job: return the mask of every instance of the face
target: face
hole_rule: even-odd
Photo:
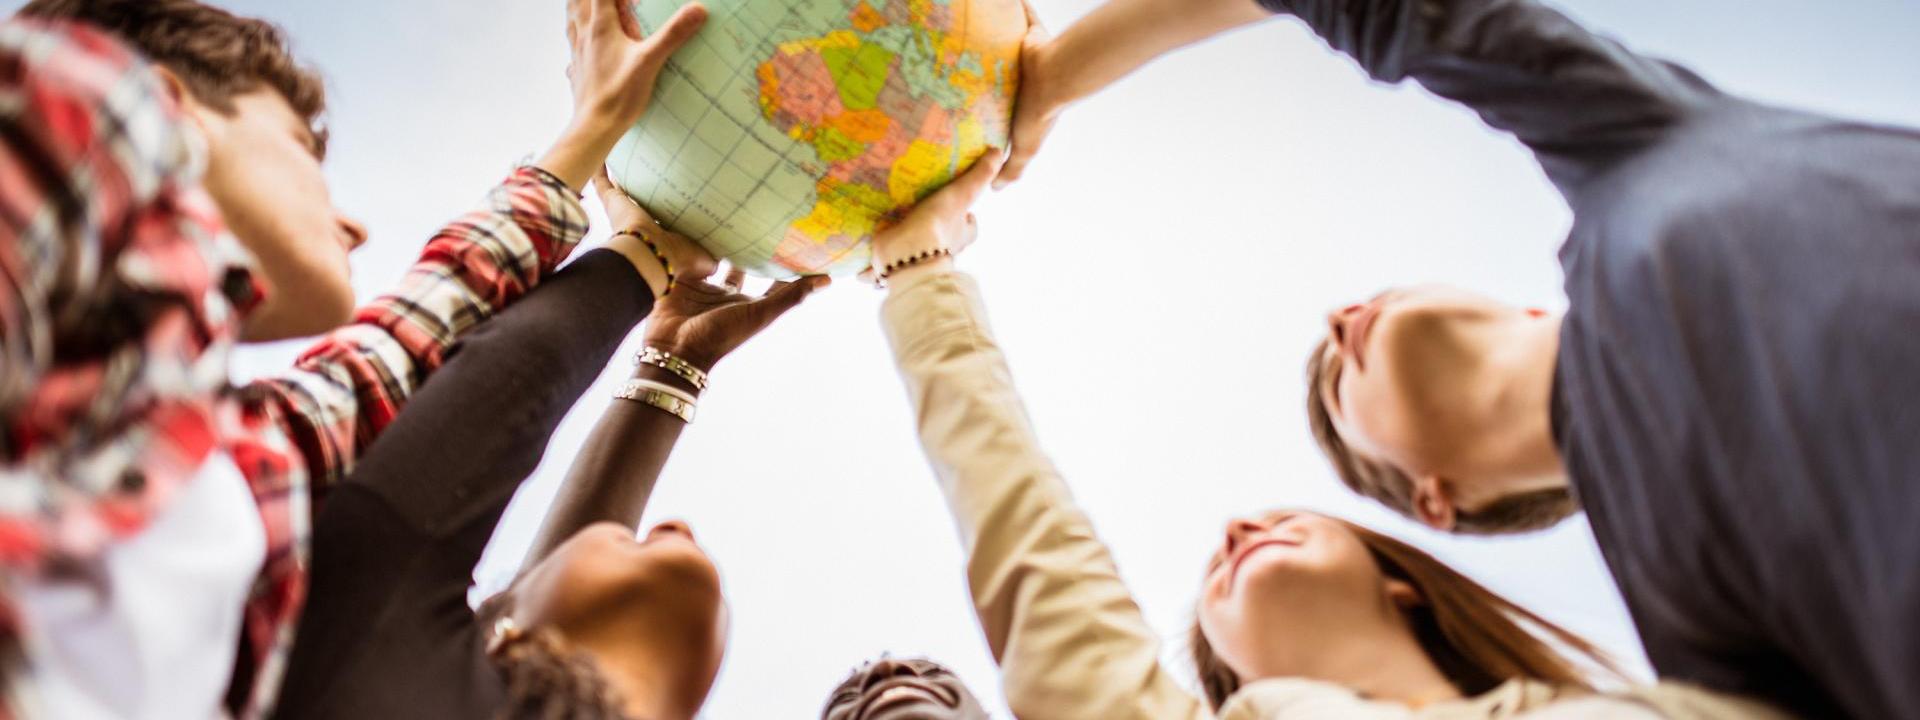
[[[1228,524],[1222,544],[1210,561],[1202,590],[1199,616],[1202,632],[1221,659],[1241,677],[1250,679],[1301,674],[1301,668],[1289,667],[1286,659],[1313,648],[1288,648],[1272,644],[1292,637],[1310,646],[1356,622],[1397,622],[1397,603],[1414,591],[1405,583],[1387,578],[1360,537],[1342,522],[1311,513],[1279,510],[1259,517],[1234,520]]]
[[[1470,447],[1499,417],[1484,417],[1487,394],[1500,392],[1499,377],[1488,377],[1489,359],[1521,325],[1546,320],[1546,312],[1519,308],[1453,288],[1428,286],[1392,290],[1329,314],[1326,350],[1317,361],[1322,363],[1322,384],[1312,389],[1326,407],[1340,436],[1353,451],[1391,463],[1412,477],[1449,474],[1461,448]]]
[[[671,522],[658,525],[638,540],[627,527],[616,523],[599,523],[575,534],[514,584],[512,618],[524,629],[555,629],[570,646],[595,656],[603,670],[635,667],[635,662],[648,663],[655,679],[665,674],[670,701],[692,715],[703,701],[718,672],[724,654],[727,615],[717,570],[683,523]]]
[[[987,720],[988,716],[977,700],[959,678],[942,666],[927,660],[895,660],[882,658],[857,671],[836,690],[822,716],[823,720]]]
[[[267,300],[248,317],[244,338],[253,342],[322,334],[349,321],[354,305],[346,254],[366,241],[366,229],[334,208],[320,165],[320,148],[308,125],[276,91],[265,87],[234,97],[235,110],[229,114],[193,101],[190,94],[183,95],[183,106],[207,139],[208,159],[204,185],[217,204],[229,229],[255,256],[268,287]]]

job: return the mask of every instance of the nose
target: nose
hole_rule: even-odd
[[[677,520],[668,520],[658,524],[650,531],[649,535],[664,533],[680,534],[690,540],[694,538],[691,528],[685,522]]]
[[[909,675],[919,676],[920,672],[912,664],[898,661],[888,658],[883,658],[873,662],[867,669],[862,689],[867,689],[880,682],[890,678]]]
[[[337,215],[337,224],[346,238],[346,248],[350,252],[364,245],[368,238],[368,232],[364,224],[355,219],[342,215]]]
[[[1244,546],[1252,535],[1266,529],[1262,524],[1246,519],[1233,519],[1227,524],[1225,532],[1224,550],[1226,555],[1230,556],[1240,547]]]
[[[1330,312],[1327,317],[1329,333],[1333,343],[1336,347],[1343,347],[1347,331],[1354,317],[1364,309],[1366,305],[1355,303]]]

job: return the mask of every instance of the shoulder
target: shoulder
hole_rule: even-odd
[[[1656,711],[1659,717],[1671,720],[1786,720],[1792,716],[1759,701],[1735,695],[1712,691],[1685,683],[1664,681],[1654,685],[1636,688],[1624,694],[1639,703]]]
[[[1245,685],[1229,699],[1220,712],[1221,720],[1311,720],[1319,718],[1346,720],[1410,720],[1416,716],[1407,706],[1365,699],[1349,688],[1337,684],[1305,678],[1277,678],[1256,681]]]

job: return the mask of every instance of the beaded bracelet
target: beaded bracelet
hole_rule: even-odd
[[[909,256],[895,260],[887,264],[878,275],[879,279],[883,282],[891,277],[895,272],[933,259],[952,256],[951,250],[943,247],[924,250]]]
[[[616,232],[613,236],[631,236],[643,244],[662,266],[667,277],[667,287],[659,294],[662,298],[667,297],[676,286],[675,275],[671,261],[658,247],[655,242],[637,229],[629,229]]]

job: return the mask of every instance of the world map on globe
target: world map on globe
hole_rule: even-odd
[[[646,115],[626,133],[608,160],[612,180],[667,226],[741,269],[767,278],[855,273],[868,265],[868,240],[918,200],[946,183],[991,147],[1005,147],[1017,82],[1019,48],[1028,23],[1019,0],[704,0],[710,17],[700,32],[668,61]],[[660,27],[684,0],[639,0],[634,7],[643,27]]]

